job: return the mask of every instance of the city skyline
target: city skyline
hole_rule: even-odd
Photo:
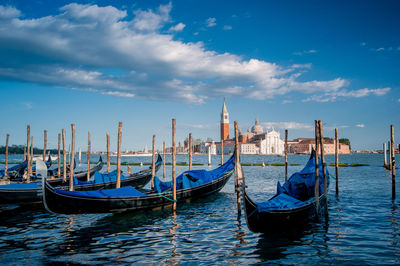
[[[118,121],[123,121],[122,150],[141,150],[146,146],[151,147],[152,135],[156,134],[156,149],[161,149],[163,140],[170,146],[171,140],[171,118],[177,118],[177,140],[183,141],[192,132],[194,138],[219,140],[221,106],[225,97],[229,114],[231,137],[233,121],[237,120],[243,133],[258,119],[263,128],[273,128],[282,134],[288,128],[290,139],[314,136],[314,119],[323,120],[325,137],[334,137],[334,128],[339,128],[339,138],[349,138],[353,150],[377,150],[389,139],[389,125],[399,128],[400,117],[396,115],[400,106],[399,78],[400,70],[400,20],[397,15],[400,7],[397,1],[367,1],[361,2],[329,1],[322,2],[310,1],[232,1],[229,5],[207,1],[95,1],[29,1],[8,0],[0,3],[0,93],[2,101],[0,108],[0,146],[5,146],[5,134],[10,133],[10,144],[24,144],[26,140],[26,125],[30,125],[35,147],[43,147],[43,130],[48,130],[48,148],[57,148],[57,135],[64,127],[67,132],[67,143],[70,143],[70,124],[76,123],[77,149],[87,147],[87,131],[91,132],[92,150],[105,151],[106,133],[110,133],[112,150],[116,150]]]

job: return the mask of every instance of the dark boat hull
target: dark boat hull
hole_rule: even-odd
[[[0,187],[0,203],[31,203],[38,202],[42,201],[42,190],[41,181],[36,181],[38,187],[34,189],[5,189]],[[152,176],[152,172],[151,168],[149,168],[140,172],[129,175],[125,179],[121,180],[121,187],[126,186],[131,186],[137,188],[142,188],[151,180]],[[107,183],[88,184],[82,185],[77,185],[73,187],[77,191],[93,190],[110,189],[116,187],[116,182],[105,182]],[[69,185],[69,180],[67,183],[63,183],[61,178],[56,178],[54,179],[48,179],[47,183],[48,182],[51,186],[56,187],[63,189],[68,189]],[[158,163],[155,170],[158,171],[161,166],[161,163]]]
[[[270,232],[286,230],[292,230],[301,227],[311,221],[316,220],[318,216],[317,214],[322,212],[326,205],[326,198],[322,194],[319,198],[318,210],[314,200],[310,202],[306,205],[299,208],[280,210],[265,212],[260,212],[257,210],[257,206],[249,197],[244,190],[243,199],[246,219],[248,227],[252,232]]]
[[[137,197],[95,198],[72,196],[56,193],[53,187],[50,186],[47,182],[43,182],[44,200],[45,205],[48,210],[55,213],[69,214],[88,213],[103,213],[129,211],[135,211],[158,208],[173,204],[172,197],[169,193],[153,193],[149,196]],[[217,192],[222,189],[229,179],[233,172],[231,171],[207,184],[197,187],[180,190],[177,191],[177,201],[180,202],[195,199],[200,197],[204,197]]]

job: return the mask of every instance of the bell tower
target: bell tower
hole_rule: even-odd
[[[229,139],[229,114],[226,107],[225,99],[224,98],[223,109],[222,107],[221,118],[221,122],[220,126],[221,130],[221,140],[225,140]]]

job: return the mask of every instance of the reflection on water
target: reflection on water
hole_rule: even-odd
[[[57,215],[46,212],[41,205],[0,205],[0,264],[42,264],[51,263],[88,264],[194,264],[200,262],[204,264],[253,264],[265,262],[276,264],[379,264],[399,264],[400,252],[399,244],[400,238],[399,222],[400,216],[398,200],[391,202],[391,173],[382,168],[382,155],[362,155],[342,156],[345,163],[365,163],[371,165],[364,167],[345,167],[340,169],[340,194],[336,197],[333,185],[328,194],[328,216],[322,215],[320,222],[307,224],[302,230],[293,231],[289,229],[284,233],[257,234],[249,231],[244,216],[238,216],[233,176],[222,191],[215,195],[180,205],[174,214],[170,208],[163,210],[119,214]],[[284,181],[284,167],[244,167],[249,194],[257,201],[265,201],[275,193],[277,181]],[[275,156],[242,156],[244,163],[279,163],[283,158]],[[289,167],[289,174],[301,169],[309,156],[289,156],[289,163],[296,163],[301,165]],[[194,156],[194,162],[207,164],[208,156]],[[178,161],[187,161],[187,156],[178,156]],[[219,164],[219,158],[213,156],[213,165]],[[128,160],[148,160],[152,158],[133,158]],[[178,172],[187,168],[178,166]],[[333,173],[335,169],[328,169]]]

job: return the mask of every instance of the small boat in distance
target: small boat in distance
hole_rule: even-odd
[[[279,230],[291,230],[304,224],[308,221],[314,219],[317,215],[326,205],[326,199],[324,195],[324,185],[322,173],[322,164],[319,162],[319,187],[320,195],[318,204],[316,204],[315,195],[315,152],[313,151],[305,167],[299,172],[294,173],[282,187],[278,181],[277,188],[277,193],[267,201],[259,203],[254,202],[247,193],[243,175],[242,192],[245,215],[247,224],[249,229],[254,232],[271,232]],[[327,182],[329,187],[329,175],[326,168]],[[242,173],[241,167],[239,165],[240,171]]]

